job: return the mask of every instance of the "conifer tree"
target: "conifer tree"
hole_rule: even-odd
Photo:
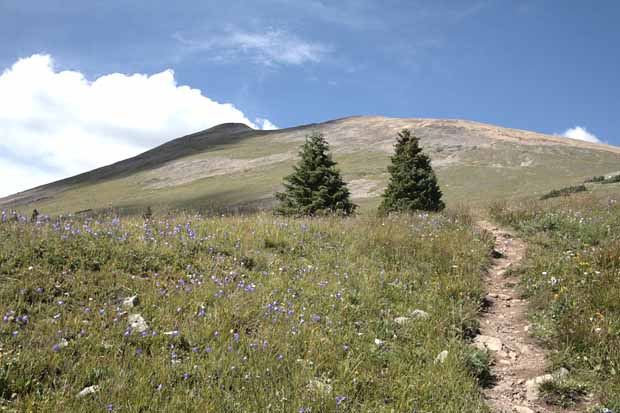
[[[406,212],[418,210],[431,211],[440,211],[444,209],[445,205],[442,199],[442,194],[428,156],[423,153],[419,145],[419,141],[407,128],[398,133],[397,142],[395,146],[395,153],[391,158],[391,165],[387,167],[390,174],[390,181],[383,195],[383,199],[378,211],[383,213],[396,212]]]
[[[292,174],[284,178],[284,192],[277,193],[276,197],[280,202],[275,211],[278,215],[317,215],[329,213],[344,215],[350,215],[358,207],[350,201],[350,193],[340,174],[329,152],[329,146],[322,134],[314,133],[306,137],[306,140],[299,153],[300,159]]]

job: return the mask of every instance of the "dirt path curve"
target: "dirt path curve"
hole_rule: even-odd
[[[504,413],[541,413],[563,411],[546,405],[538,397],[538,385],[541,381],[548,380],[551,376],[545,374],[547,366],[545,353],[531,337],[528,331],[530,327],[527,318],[527,301],[521,299],[517,289],[518,278],[510,276],[508,270],[512,267],[518,265],[523,258],[526,250],[526,244],[512,233],[485,221],[479,221],[479,227],[493,234],[495,238],[495,247],[494,258],[487,276],[488,293],[486,299],[488,305],[481,320],[480,335],[475,338],[474,345],[479,348],[489,350],[495,357],[493,372],[496,379],[495,385],[485,390],[485,395],[493,412]],[[566,372],[557,372],[561,375]]]

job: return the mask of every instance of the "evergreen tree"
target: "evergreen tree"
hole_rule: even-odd
[[[294,168],[294,173],[284,178],[284,192],[277,193],[276,198],[281,202],[276,209],[276,214],[289,215],[313,215],[329,213],[334,213],[342,215],[350,215],[358,207],[350,201],[350,193],[329,153],[329,146],[322,134],[314,133],[306,137],[305,142],[300,151],[300,160]]]
[[[427,211],[440,211],[444,209],[445,205],[442,199],[442,194],[428,156],[423,153],[420,147],[418,138],[412,135],[407,128],[398,133],[397,142],[395,146],[395,153],[391,159],[392,163],[388,168],[390,175],[390,181],[383,195],[383,199],[379,209],[382,213],[422,210]]]

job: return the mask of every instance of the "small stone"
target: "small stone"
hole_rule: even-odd
[[[508,295],[504,294],[498,294],[498,298],[502,300],[508,301],[512,300],[512,297]]]
[[[78,398],[82,398],[95,393],[98,391],[99,391],[100,387],[99,385],[94,385],[85,388],[78,393],[77,396]]]
[[[413,319],[425,319],[429,317],[429,315],[428,313],[424,311],[419,309],[416,309],[410,312],[410,317]]]
[[[501,351],[502,347],[502,341],[498,338],[493,337],[484,335],[478,335],[474,340],[474,346],[477,348],[482,350],[487,349],[491,351],[497,352]]]
[[[139,304],[139,300],[137,295],[134,295],[134,296],[126,298],[123,301],[122,306],[126,308],[132,308],[138,305]]]
[[[435,363],[444,363],[447,358],[449,354],[450,353],[446,350],[445,350],[438,354],[438,355],[435,360]]]
[[[527,407],[523,406],[517,406],[515,407],[514,408],[514,412],[517,413],[533,413],[535,412],[531,409]]]
[[[128,319],[129,325],[132,330],[132,331],[136,331],[139,333],[141,333],[149,329],[149,328],[146,322],[143,317],[139,314],[129,314]]]
[[[404,317],[398,317],[394,319],[394,322],[399,325],[402,326],[408,324],[411,320],[410,318],[406,317],[402,316]]]

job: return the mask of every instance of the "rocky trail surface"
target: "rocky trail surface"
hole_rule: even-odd
[[[483,350],[487,350],[494,356],[493,374],[495,378],[495,383],[484,391],[492,411],[499,413],[538,413],[584,411],[580,410],[564,410],[556,406],[548,406],[540,397],[538,389],[542,383],[566,376],[570,373],[564,369],[551,373],[547,373],[548,365],[545,352],[529,334],[530,326],[527,316],[528,306],[527,300],[522,299],[517,289],[518,279],[508,270],[520,264],[525,254],[527,245],[513,234],[486,221],[480,221],[479,226],[495,236],[494,258],[487,275],[488,293],[486,297],[487,306],[481,320],[480,334],[474,340],[474,345]]]

